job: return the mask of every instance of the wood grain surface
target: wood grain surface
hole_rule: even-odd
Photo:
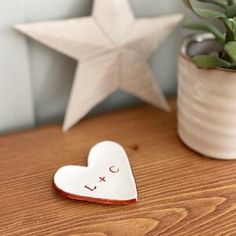
[[[92,118],[86,119],[69,132],[62,134],[60,125],[49,126],[26,132],[0,137],[0,235],[46,235],[101,236],[182,235],[236,235],[236,161],[222,161],[205,158],[193,152],[184,146],[178,138],[176,131],[176,114],[162,112],[149,106],[143,106],[114,112]],[[139,203],[126,206],[111,206],[65,199],[57,194],[52,187],[52,176],[59,167],[70,164],[86,165],[88,151],[94,144],[103,140],[113,140],[123,145],[128,153],[133,170],[139,192]]]

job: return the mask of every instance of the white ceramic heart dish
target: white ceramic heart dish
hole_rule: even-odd
[[[136,185],[129,162],[128,158],[125,151],[122,146],[114,142],[109,141],[105,141],[95,145],[91,150],[88,157],[88,167],[78,166],[73,165],[65,166],[59,169],[54,176],[54,187],[60,194],[68,198],[79,200],[108,204],[127,204],[137,202],[138,199]]]

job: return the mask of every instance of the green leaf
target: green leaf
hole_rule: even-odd
[[[223,34],[214,26],[208,24],[202,23],[192,23],[190,24],[186,24],[185,27],[190,29],[206,31],[212,33],[215,37],[217,41],[218,42],[222,45],[226,44],[225,43],[225,38]]]
[[[234,18],[236,15],[236,4],[234,4],[226,8],[225,15],[229,18]]]
[[[202,18],[214,18],[225,17],[225,14],[214,10],[206,9],[195,8],[195,10],[198,16]]]
[[[224,47],[225,52],[228,54],[233,61],[234,62],[236,62],[236,42],[228,42]]]
[[[202,18],[206,18],[204,19],[211,18],[222,18],[226,17],[224,13],[217,11],[208,9],[204,9],[198,8],[193,7],[190,1],[191,0],[183,0],[183,3],[198,16]]]
[[[219,57],[212,55],[200,55],[193,58],[193,62],[196,64],[198,68],[203,69],[212,69],[222,67],[229,68],[231,65],[232,64],[224,60],[219,58]]]
[[[227,0],[228,4],[228,5],[232,5],[236,3],[236,0]]]
[[[228,5],[228,0],[197,0],[204,3],[209,3],[217,5],[221,7],[226,8]]]
[[[225,40],[226,42],[235,41],[236,39],[236,34],[235,27],[236,29],[235,21],[232,19],[222,18],[218,18],[222,21],[226,28],[226,40]]]

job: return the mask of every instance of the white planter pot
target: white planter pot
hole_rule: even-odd
[[[214,158],[231,160],[236,159],[236,71],[221,69],[203,70],[196,67],[191,60],[190,56],[198,53],[212,45],[212,37],[208,34],[202,34],[193,36],[185,40],[179,58],[178,96],[178,133],[181,139],[187,146],[200,153],[206,156]]]

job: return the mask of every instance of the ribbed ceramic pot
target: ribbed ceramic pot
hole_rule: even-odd
[[[200,34],[186,38],[183,43],[179,57],[178,95],[178,133],[182,141],[190,148],[208,157],[231,160],[236,159],[236,71],[223,69],[214,69],[206,70],[198,69],[191,60],[191,57],[195,55],[200,54],[212,47],[216,47],[212,36],[208,34]]]

